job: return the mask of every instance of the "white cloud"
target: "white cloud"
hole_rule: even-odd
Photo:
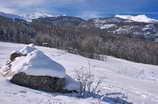
[[[17,11],[20,9],[26,9],[24,10],[29,9],[35,9],[39,7],[43,7],[48,5],[57,6],[65,5],[70,4],[82,2],[86,1],[84,0],[0,0],[0,11],[11,13],[19,12]]]
[[[0,0],[0,6],[9,7],[23,7],[34,6],[38,6],[46,4],[50,3],[48,4],[52,3],[52,5],[64,4],[75,3],[82,2],[86,0]]]
[[[23,7],[28,6],[36,6],[41,4],[45,2],[46,1],[48,0],[0,0],[0,6],[11,8],[16,7],[14,8],[18,7],[22,7],[25,6]]]
[[[85,12],[81,12],[78,16],[86,19],[99,17],[100,16],[99,12],[95,11],[83,11]]]
[[[0,10],[1,12],[12,13],[17,13],[17,9],[22,8],[26,8],[32,6],[36,6],[42,3],[42,1],[45,1],[43,0],[0,0]]]
[[[12,14],[16,13],[16,10],[8,8],[2,7],[0,7],[0,12],[10,13],[14,13]]]

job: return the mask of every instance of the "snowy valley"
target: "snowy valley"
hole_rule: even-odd
[[[75,70],[82,68],[84,68],[84,70],[88,70],[90,66],[90,68],[95,77],[95,81],[101,79],[103,83],[100,89],[101,93],[97,97],[79,98],[77,93],[70,94],[50,93],[31,89],[19,86],[11,83],[4,77],[0,76],[0,103],[5,104],[61,104],[158,104],[158,66],[151,65],[132,62],[126,60],[115,58],[107,55],[105,61],[100,61],[83,57],[78,55],[71,54],[63,50],[54,49],[54,48],[39,47],[35,46],[50,58],[60,64],[65,68],[66,73],[70,76],[75,79],[76,78],[75,74]],[[8,58],[10,53],[18,49],[21,49],[26,45],[22,44],[8,43],[4,42],[0,42],[0,68],[4,65]]]

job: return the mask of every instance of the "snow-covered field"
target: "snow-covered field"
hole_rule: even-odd
[[[52,59],[64,66],[65,70],[66,68],[66,73],[73,77],[74,79],[75,75],[75,70],[79,69],[83,67],[88,70],[89,64],[92,72],[95,76],[96,80],[98,79],[102,79],[103,80],[102,89],[102,94],[105,94],[104,95],[101,102],[96,98],[91,98],[93,97],[82,99],[83,98],[78,98],[76,94],[66,94],[50,93],[34,90],[16,85],[12,84],[0,75],[0,104],[101,104],[118,104],[114,101],[120,97],[120,100],[125,101],[131,102],[134,104],[158,104],[158,66],[136,63],[108,56],[107,57],[106,61],[99,61],[91,59],[86,58],[78,55],[74,55],[61,50],[53,49],[52,48],[38,47],[38,49],[42,51],[48,56]],[[10,53],[15,50],[23,48],[26,45],[19,44],[0,42],[0,67],[4,64],[8,58]]]

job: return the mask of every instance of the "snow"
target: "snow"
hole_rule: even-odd
[[[131,20],[136,22],[140,22],[151,23],[158,23],[158,20],[150,18],[145,15],[139,15],[135,16],[127,15],[115,15],[115,17],[116,17],[124,19]]]
[[[45,55],[40,51],[38,50],[36,50],[30,53],[25,57],[20,57],[15,59],[17,60],[13,61],[11,71],[12,73],[25,72],[27,74],[31,75],[50,76],[60,78],[64,78],[65,76],[65,71],[64,67],[54,61]]]
[[[9,74],[8,78],[10,78],[15,74],[19,72],[25,72],[26,74],[38,76],[38,75],[43,76],[50,76],[59,78],[63,78],[67,75],[65,75],[65,70],[63,66],[57,63],[44,54],[43,52],[37,49],[31,44],[26,46],[18,52],[24,53],[22,54],[27,54],[27,56],[24,56],[15,58],[15,59],[11,64],[11,70],[9,70]],[[5,73],[6,71],[5,72],[3,68],[2,69]],[[5,66],[4,68],[6,68]],[[8,71],[8,68],[7,69]]]
[[[64,89],[71,91],[75,90],[73,91],[78,90],[80,89],[80,83],[71,78],[70,76],[66,75],[65,80],[66,78],[65,82],[66,80],[66,85]]]
[[[129,33],[129,29],[128,31],[129,27],[127,30],[127,27],[120,27],[114,31],[113,32],[113,33],[122,34],[128,34]]]
[[[99,28],[102,29],[108,29],[114,27],[118,27],[114,24],[104,24],[104,25]]]
[[[34,45],[35,44],[28,44],[30,45],[26,45],[25,47],[20,50],[19,51],[18,53],[26,54],[30,53],[35,50],[37,50]],[[17,51],[16,50],[16,52],[17,52]]]
[[[147,24],[149,25],[145,25],[145,28],[144,26],[143,31],[151,31],[156,32],[156,27],[152,24]]]
[[[100,61],[87,58],[77,55],[70,54],[65,51],[52,48],[41,47],[37,47],[37,49],[41,51],[45,54],[51,59],[60,64],[64,67],[66,71],[68,76],[72,77],[74,80],[75,76],[75,70],[79,69],[83,66],[85,70],[88,69],[90,63],[92,73],[94,74],[96,79],[94,80],[101,79],[102,79],[103,82],[101,91],[104,96],[105,96],[104,100],[101,101],[101,104],[119,104],[117,103],[113,103],[113,98],[118,98],[120,95],[122,100],[123,99],[134,104],[158,104],[158,89],[157,91],[158,85],[158,66],[138,63],[133,62],[108,56],[106,57],[106,61]],[[12,84],[4,79],[4,78],[0,76],[0,100],[2,104],[11,104],[9,103],[16,104],[50,104],[50,102],[53,104],[75,104],[99,104],[99,102],[97,98],[91,98],[93,97],[83,99],[81,98],[77,98],[77,95],[73,94],[66,94],[48,93],[27,88],[19,86]],[[8,55],[14,50],[23,48],[25,45],[21,44],[17,44],[11,43],[0,42],[0,65],[1,67],[8,58]],[[68,86],[74,87],[76,87],[72,85]],[[18,100],[21,99],[23,100]]]
[[[32,13],[27,13],[29,14],[25,13],[19,15],[8,13],[0,12],[0,16],[6,17],[12,19],[21,19],[25,20],[29,22],[32,22],[32,19],[42,18],[47,17],[52,17],[56,15],[49,14],[47,11],[40,10],[42,11],[36,11]]]
[[[106,24],[111,21],[112,22],[120,22],[118,19],[114,18],[110,19],[112,20],[99,19],[94,19],[95,26],[101,29],[107,29],[115,27],[117,27],[117,25],[115,24]]]
[[[32,19],[42,18],[47,17],[52,17],[54,16],[50,14],[45,11],[38,11],[28,14],[24,14],[20,16],[24,17],[22,18],[29,22],[32,22]]]
[[[59,78],[64,78],[65,76],[65,71],[64,67],[54,61],[42,53],[41,51],[37,50],[35,51],[34,51],[27,55],[29,56],[26,56],[26,60],[24,64],[27,64],[28,67],[26,68],[24,68],[24,72],[25,72],[32,75],[41,75],[46,76],[46,75]]]

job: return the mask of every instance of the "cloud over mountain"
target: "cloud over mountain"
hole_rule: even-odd
[[[158,2],[157,0],[138,0],[140,1],[134,0],[91,0],[0,0],[0,11],[10,13],[14,13],[19,14],[27,12],[28,13],[36,11],[38,8],[38,10],[43,9],[52,13],[59,14],[59,15],[64,14],[72,16],[82,16],[85,18],[100,16],[111,16],[116,14],[131,15],[145,14],[152,17],[157,18],[158,18],[158,10],[157,6]]]

